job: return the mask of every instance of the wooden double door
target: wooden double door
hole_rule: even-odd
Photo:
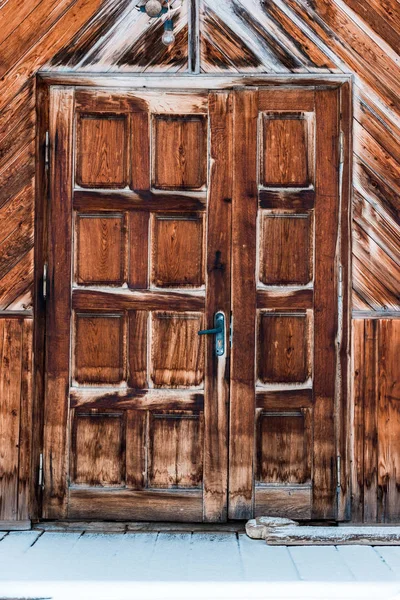
[[[340,326],[339,260],[340,223],[339,90],[307,88],[177,91],[155,90],[118,90],[56,86],[50,88],[50,209],[48,233],[48,296],[47,300],[43,518],[196,521],[219,521],[251,518],[254,514],[287,515],[303,519],[337,517],[338,424],[336,418],[340,362],[337,351]],[[198,331],[214,327],[218,311],[225,319],[218,353],[215,334],[199,335]]]

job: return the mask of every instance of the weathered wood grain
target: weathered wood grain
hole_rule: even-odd
[[[186,1],[175,20],[177,43],[168,50],[160,45],[161,23],[151,22],[127,1],[115,2],[98,0],[23,2],[8,0],[0,8],[0,64],[3,74],[0,121],[0,217],[2,225],[0,304],[2,310],[32,310],[33,252],[38,266],[42,260],[38,245],[41,235],[41,217],[37,219],[37,236],[33,250],[33,192],[35,164],[35,75],[41,67],[93,71],[156,71],[160,72],[185,70],[190,54],[197,55],[195,69],[209,72],[240,71],[278,74],[275,83],[298,72],[314,74],[317,86],[328,71],[353,73],[356,79],[354,166],[354,262],[353,267],[354,307],[380,315],[386,311],[400,311],[398,289],[400,189],[399,184],[399,143],[400,135],[398,70],[399,10],[395,0],[371,0],[368,5],[358,0],[319,0],[311,4],[305,0],[275,0],[259,3],[206,1],[201,18],[193,11],[188,24]],[[288,198],[269,191],[264,208],[287,208]],[[107,197],[99,197],[99,204],[93,197],[82,210],[103,210],[107,205]],[[259,308],[271,308],[271,291],[258,293]],[[187,212],[203,209],[205,200],[192,198],[186,205]],[[185,198],[175,195],[168,210],[184,210]],[[276,299],[280,308],[289,308],[289,296]],[[125,210],[131,200],[122,196],[118,210]],[[367,501],[372,507],[368,519],[374,518],[373,489]],[[40,405],[35,411],[36,429],[40,429]],[[21,434],[21,449],[27,442],[25,428]],[[197,27],[201,36],[201,55],[197,46]],[[309,308],[305,296],[297,308]],[[152,196],[152,210],[156,208],[159,198]],[[150,177],[146,175],[140,187],[144,189]],[[34,353],[40,363],[40,347]],[[188,54],[188,25],[191,49]],[[395,504],[391,510],[386,514],[396,514]],[[39,317],[36,327],[43,330]],[[313,203],[299,207],[311,209]],[[143,198],[136,201],[140,209]]]
[[[206,299],[207,311],[207,326],[213,325],[214,315],[217,311],[223,311],[226,319],[225,328],[225,340],[230,337],[231,286],[231,234],[232,204],[233,132],[232,95],[228,92],[218,92],[210,94],[209,105],[210,133],[210,183],[208,201],[210,212],[213,216],[213,222],[208,221],[207,240],[207,295]],[[214,340],[209,336],[205,348],[206,373],[205,382],[205,402],[204,413],[205,417],[204,488],[204,521],[217,522],[227,520],[228,465],[228,413],[230,374],[229,370],[230,352],[229,344],[226,345],[225,355],[216,359],[214,349]]]
[[[255,350],[256,276],[255,272],[256,256],[256,238],[255,233],[258,207],[257,188],[257,141],[258,95],[256,91],[248,90],[234,95],[234,158],[232,218],[232,306],[233,320],[231,366],[230,428],[229,453],[230,477],[230,495],[229,518],[244,519],[252,517],[253,487],[254,420],[255,412]]]
[[[338,152],[339,98],[336,91],[319,91],[316,95],[316,185],[315,236],[316,255],[314,291],[314,325],[316,336],[314,343],[314,448],[313,516],[317,518],[335,518],[335,497],[336,474],[333,466],[336,456],[335,431],[335,407],[337,363],[335,339],[338,331],[337,266],[335,259],[337,239],[340,234],[338,229],[339,197],[339,184],[337,173],[339,156]]]
[[[72,88],[58,88],[52,92],[50,100],[50,133],[51,147],[58,150],[52,153],[51,164],[52,173],[51,190],[52,214],[57,214],[57,219],[53,219],[49,227],[49,283],[50,295],[47,316],[47,346],[45,367],[47,376],[45,388],[44,421],[44,516],[58,518],[66,517],[66,483],[67,459],[65,450],[66,446],[66,431],[68,415],[68,397],[70,350],[71,282],[71,248],[64,243],[64,236],[70,239],[72,234],[72,175],[73,163],[72,148],[74,93]]]
[[[32,426],[31,418],[32,396],[32,320],[20,318],[0,319],[0,472],[0,513],[2,521],[29,520],[30,449]]]

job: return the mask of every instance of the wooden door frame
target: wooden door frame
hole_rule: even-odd
[[[141,89],[166,89],[180,91],[217,90],[237,90],[243,88],[306,88],[310,86],[326,89],[339,88],[340,104],[340,129],[342,133],[342,160],[340,168],[340,236],[339,261],[341,265],[341,291],[340,312],[341,334],[338,344],[338,360],[340,364],[340,376],[337,381],[336,407],[337,455],[340,462],[340,479],[337,490],[337,520],[351,519],[350,461],[351,457],[351,391],[350,368],[351,329],[351,215],[352,97],[352,75],[334,74],[292,74],[288,75],[232,74],[223,75],[161,74],[139,75],[123,74],[101,74],[41,71],[37,75],[36,99],[37,113],[35,208],[35,268],[34,291],[34,378],[33,435],[31,473],[31,519],[40,520],[42,500],[42,490],[38,482],[40,477],[41,455],[43,447],[45,366],[44,362],[46,334],[45,326],[47,309],[44,294],[44,270],[48,254],[47,226],[49,202],[47,153],[46,146],[46,133],[49,127],[49,94],[50,86],[98,87],[124,90]]]

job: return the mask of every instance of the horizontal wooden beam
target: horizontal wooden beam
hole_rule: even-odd
[[[127,389],[125,390],[115,390],[111,391],[88,389],[76,389],[72,388],[70,394],[70,407],[77,409],[107,409],[130,410],[203,410],[204,406],[204,394],[180,390],[164,391]]]
[[[74,192],[73,205],[74,209],[81,212],[105,211],[109,211],[113,212],[118,211],[133,210],[159,212],[177,211],[181,212],[185,211],[197,211],[205,209],[207,198],[207,192],[200,192],[188,194],[169,194],[149,192],[119,191],[108,190],[106,191],[82,190],[77,190]]]
[[[314,89],[304,90],[300,90],[293,89],[287,91],[282,95],[273,90],[259,91],[259,111],[281,110],[286,111],[290,110],[310,112],[314,111],[315,99]]]
[[[315,203],[315,190],[313,189],[296,190],[286,189],[261,189],[259,192],[259,206],[263,209],[284,209],[309,210],[313,208]]]
[[[264,486],[256,486],[255,491],[255,517],[263,515],[285,517],[293,519],[309,520],[311,517],[312,488],[311,484],[299,485],[278,485],[273,484]]]
[[[115,520],[146,520],[151,513],[153,520],[168,521],[178,521],[201,522],[203,518],[203,495],[202,490],[149,490],[137,491],[122,489],[69,488],[69,502],[68,519],[109,519],[111,514]]]
[[[264,410],[297,409],[311,407],[313,402],[313,394],[312,389],[301,389],[303,390],[260,391],[256,390],[256,408]]]
[[[204,294],[200,295],[195,295],[173,292],[168,293],[160,291],[140,291],[106,292],[94,290],[74,289],[72,299],[72,306],[75,311],[93,312],[101,311],[116,312],[123,310],[148,310],[189,311],[204,310],[205,304],[205,299]]]
[[[313,309],[313,290],[308,288],[307,289],[291,290],[287,291],[279,290],[269,290],[257,289],[257,308],[262,309]]]
[[[38,74],[42,80],[49,85],[90,86],[110,87],[141,88],[189,90],[208,89],[232,89],[245,86],[267,87],[271,86],[284,85],[291,87],[299,86],[330,87],[338,87],[351,80],[351,75],[337,74],[294,74],[290,73],[269,75],[251,74],[221,74],[217,75],[211,74],[194,75],[190,74],[162,74],[158,73],[142,75],[101,73],[96,74],[62,71],[64,72],[48,71],[41,70]]]

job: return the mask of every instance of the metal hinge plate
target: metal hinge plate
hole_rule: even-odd
[[[340,151],[340,159],[339,157],[340,164],[343,164],[344,162],[345,148],[345,136],[343,131],[340,131],[339,145]]]
[[[43,289],[42,291],[44,300],[46,300],[47,296],[47,292],[48,274],[48,265],[46,262],[43,267]]]
[[[44,485],[43,478],[43,455],[44,454],[40,453],[39,458],[39,462],[38,481],[38,486],[43,489]]]
[[[46,131],[45,136],[45,157],[44,155],[45,161],[45,167],[48,168],[49,168],[50,160],[50,148],[49,131]]]
[[[337,458],[337,493],[339,493],[341,489],[341,456],[338,455]]]
[[[338,294],[339,298],[342,298],[343,296],[343,269],[342,265],[339,265],[338,284]]]

